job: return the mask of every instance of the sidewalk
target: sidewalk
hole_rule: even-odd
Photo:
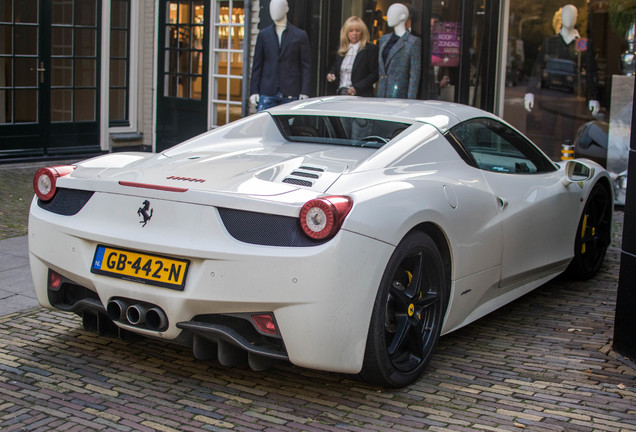
[[[0,316],[2,316],[29,308],[34,307],[38,305],[32,282],[29,265],[28,252],[28,240],[27,236],[23,236],[0,240]]]

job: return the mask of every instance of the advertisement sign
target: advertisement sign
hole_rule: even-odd
[[[431,31],[432,55],[432,66],[442,66],[455,67],[459,65],[459,59],[461,46],[460,42],[461,26],[459,22],[443,21],[437,21],[433,23]]]

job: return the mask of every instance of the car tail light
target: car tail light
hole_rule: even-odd
[[[300,214],[300,222],[304,232],[311,238],[319,240],[334,236],[340,228],[345,218],[351,209],[353,204],[352,198],[345,196],[327,196],[321,198],[310,200],[302,207]]]
[[[251,316],[254,323],[261,332],[266,334],[277,335],[277,329],[274,320],[273,316],[269,314],[255,314]]]
[[[63,176],[70,174],[76,167],[74,166],[54,166],[52,167],[47,167],[39,169],[36,173],[33,180],[33,187],[38,198],[44,201],[48,201],[52,199],[56,192],[56,186],[57,178]]]
[[[48,287],[49,290],[55,291],[59,290],[60,287],[62,282],[62,276],[52,270],[49,270]]]

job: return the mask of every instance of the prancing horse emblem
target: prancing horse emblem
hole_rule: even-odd
[[[139,216],[143,217],[143,221],[138,222],[143,224],[142,227],[145,227],[148,222],[151,218],[153,213],[153,209],[150,209],[150,202],[147,200],[145,200],[142,205],[143,206],[139,208],[137,212]],[[150,213],[147,212],[150,211]]]

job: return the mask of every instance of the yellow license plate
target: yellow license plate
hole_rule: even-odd
[[[179,290],[184,289],[189,264],[189,260],[185,260],[150,254],[141,253],[129,250],[108,247],[98,244],[91,268],[92,273],[99,274],[146,284]]]

